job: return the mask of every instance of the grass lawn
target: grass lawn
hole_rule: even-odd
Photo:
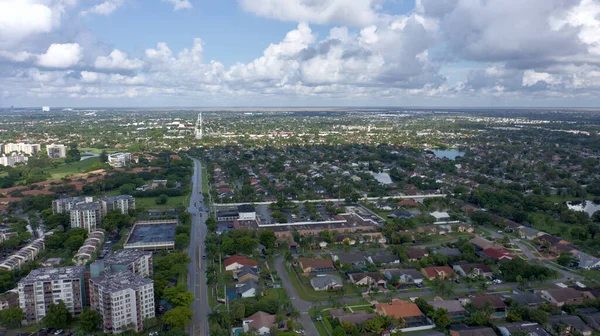
[[[207,193],[209,192],[208,179],[208,173],[206,168],[207,167],[203,165],[202,168],[202,191]]]
[[[56,168],[50,169],[48,171],[51,175],[53,179],[59,179],[69,175],[75,175],[73,174],[83,173],[91,167],[95,163],[99,163],[101,159],[97,158],[91,158],[85,160],[71,163],[67,163]]]
[[[311,287],[309,278],[301,275],[297,276],[293,269],[287,266],[286,265],[286,270],[293,284],[297,291],[299,296],[304,300],[309,301],[317,301],[321,302],[332,298],[334,299],[340,296],[337,292],[325,291],[316,291]],[[353,286],[346,284],[343,286],[344,292],[344,297],[353,297],[357,296],[355,291],[353,291]]]
[[[575,273],[578,273],[585,277],[586,281],[597,284],[600,283],[600,271],[596,270],[585,270],[581,269],[583,270],[579,270]]]
[[[151,209],[153,208],[157,209],[174,208],[180,206],[186,207],[188,204],[188,195],[184,195],[186,196],[169,197],[167,203],[159,205],[155,203],[157,197],[140,198],[136,198],[136,207],[141,208],[143,207],[147,209]]]

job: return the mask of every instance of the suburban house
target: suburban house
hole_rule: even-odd
[[[235,279],[239,282],[243,282],[249,279],[253,280],[258,281],[259,279],[258,273],[256,268],[246,267],[248,266],[244,266],[238,270],[234,275],[234,279]]]
[[[448,212],[442,211],[434,211],[429,214],[435,218],[434,224],[440,224],[454,222],[459,222],[457,221],[452,221],[452,219]]]
[[[434,278],[439,278],[443,280],[450,278],[454,276],[457,276],[455,272],[448,266],[439,266],[435,267],[430,267],[424,268],[420,271],[425,277],[426,279],[431,280],[436,279]]]
[[[488,240],[482,237],[478,236],[474,237],[469,242],[475,246],[476,250],[478,250],[482,251],[488,249],[502,249],[503,247],[502,245]]]
[[[259,335],[269,335],[271,326],[276,326],[276,316],[260,311],[259,311],[254,314],[250,316],[243,319],[242,322],[244,332],[247,332],[251,330],[255,330]]]
[[[236,284],[235,289],[236,287],[236,291],[237,297],[246,298],[251,297],[255,297],[257,293],[256,292],[256,291],[259,286],[259,282],[253,279],[248,279],[244,281]]]
[[[429,256],[427,250],[420,248],[411,247],[407,249],[407,256],[409,261],[414,262]]]
[[[387,215],[388,218],[392,218],[392,219],[396,218],[403,219],[409,219],[415,216],[410,212],[405,209],[397,209],[391,213]]]
[[[539,293],[543,299],[549,302],[554,306],[562,306],[566,304],[579,304],[583,303],[584,299],[583,294],[575,289],[571,288],[552,288],[554,289],[541,290]]]
[[[509,299],[523,306],[530,308],[535,308],[541,304],[541,303],[546,302],[544,299],[534,292],[526,291],[513,290],[514,293],[503,295],[504,300]]]
[[[257,268],[258,264],[254,261],[251,260],[244,256],[236,255],[223,259],[223,263],[226,271],[232,271],[240,269],[245,266],[252,268]]]
[[[535,229],[534,229],[530,227],[523,226],[519,227],[518,232],[519,236],[523,239],[532,240],[536,239],[539,236],[543,234],[543,233]]]
[[[449,257],[460,257],[461,255],[461,253],[459,249],[455,248],[444,247],[440,247],[433,251],[433,253],[437,254],[441,254],[446,256]]]
[[[432,305],[436,310],[441,308],[447,310],[449,317],[453,320],[460,320],[465,318],[465,311],[464,307],[459,300],[445,300],[439,297],[437,297],[432,301],[427,302]]]
[[[449,327],[450,336],[497,336],[493,329],[489,327],[479,326],[468,326],[464,324],[454,324]]]
[[[394,264],[398,264],[400,263],[400,259],[395,255],[385,252],[378,252],[378,253],[367,256],[367,259],[370,263],[375,264],[381,264],[385,265]]]
[[[348,322],[356,325],[361,324],[378,316],[374,313],[367,313],[364,311],[356,311],[352,313],[345,312],[345,309],[334,309],[330,310],[331,320],[338,319],[340,323]]]
[[[354,284],[362,286],[367,286],[374,285],[382,286],[386,284],[386,279],[378,272],[368,272],[364,273],[350,273],[349,275],[350,281]]]
[[[403,319],[407,326],[400,331],[410,331],[411,328],[428,329],[433,329],[435,326],[421,311],[415,303],[404,301],[403,300],[393,299],[391,303],[380,303],[376,304],[376,312],[380,315]]]
[[[413,269],[388,269],[384,271],[384,275],[389,282],[395,277],[399,278],[398,279],[399,283],[412,283],[419,284],[423,282],[424,277],[420,272]]]
[[[510,336],[516,333],[521,334],[527,333],[530,336],[549,336],[548,332],[541,327],[538,323],[528,322],[516,322],[512,323],[498,325],[497,327],[502,336]]]
[[[339,261],[340,265],[361,266],[367,265],[366,264],[366,260],[364,256],[360,254],[356,253],[339,253],[337,254],[332,256],[333,260],[335,261]]]
[[[600,312],[595,308],[583,308],[578,310],[578,312],[581,318],[591,327],[596,331],[600,331]]]
[[[453,270],[460,275],[464,277],[468,276],[471,277],[480,277],[478,276],[487,277],[493,275],[493,271],[487,265],[479,263],[465,263],[463,264],[456,264],[453,266]]]
[[[399,202],[398,205],[402,207],[420,207],[422,204],[418,202],[413,199],[404,199]]]
[[[470,303],[476,307],[481,309],[488,305],[492,307],[493,311],[490,315],[490,319],[501,319],[507,317],[507,311],[508,307],[502,300],[499,296],[495,295],[481,295],[483,296],[478,296],[469,299]]]
[[[538,242],[550,252],[557,254],[564,252],[568,252],[574,248],[569,246],[571,242],[562,239],[548,234],[544,234],[537,237]]]
[[[578,268],[584,269],[588,270],[593,269],[600,267],[600,258],[598,258],[591,256],[590,255],[580,251],[577,251],[573,253],[573,257],[578,260]]]
[[[495,249],[489,248],[482,251],[483,256],[485,256],[500,262],[505,261],[511,260],[514,258],[512,254],[506,250],[504,249]]]
[[[343,282],[339,276],[331,275],[326,275],[322,276],[313,277],[310,281],[311,285],[315,291],[320,291],[333,290],[343,287]]]
[[[297,260],[298,264],[304,273],[312,273],[323,272],[323,273],[335,271],[335,267],[331,259],[313,258],[298,258]]]
[[[546,328],[548,330],[554,329],[555,330],[564,326],[564,330],[559,335],[570,335],[575,333],[579,333],[585,336],[589,336],[593,334],[593,329],[587,325],[585,323],[582,319],[577,316],[571,315],[553,315],[555,316],[550,316],[550,320]]]

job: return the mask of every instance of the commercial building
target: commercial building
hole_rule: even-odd
[[[121,153],[116,153],[108,155],[108,161],[109,165],[116,168],[120,168],[125,167],[129,165],[131,161],[131,153],[127,153],[119,152]]]
[[[149,318],[155,317],[154,289],[152,280],[147,278],[135,275],[128,271],[121,271],[119,272],[104,272],[97,277],[90,278],[90,307],[102,315],[103,319],[103,328],[105,333],[119,333],[130,328],[132,325],[134,331],[139,332],[143,330],[143,321]]]
[[[177,225],[177,220],[170,219],[166,220],[151,220],[139,221],[135,223],[124,245],[124,249],[134,249],[150,251],[163,250],[173,250],[175,246],[175,229]]]
[[[66,157],[67,148],[65,145],[59,144],[52,144],[46,146],[47,153],[50,158],[62,158]]]
[[[15,152],[23,153],[29,155],[34,155],[40,152],[41,148],[40,144],[15,143],[6,143],[8,144],[4,144],[4,146],[3,150],[5,154],[7,154]]]
[[[127,214],[130,209],[135,209],[135,198],[130,195],[120,195],[118,196],[114,196],[101,199],[99,201],[102,207],[102,211],[105,216],[110,211],[119,210],[123,214]]]
[[[70,220],[72,228],[83,228],[91,232],[95,231],[98,225],[100,224],[103,217],[102,208],[100,204],[96,202],[79,204],[70,209]]]
[[[42,268],[31,271],[28,275],[20,280],[18,284],[19,300],[19,305],[25,314],[25,320],[29,323],[39,322],[46,314],[50,304],[57,304],[62,300],[70,312],[76,317],[80,315],[85,304],[84,277],[85,267],[81,266],[72,266],[70,267]]]
[[[28,157],[21,154],[15,153],[11,153],[13,154],[7,156],[3,154],[0,158],[0,165],[13,167],[14,166],[18,163],[25,163],[28,161]]]
[[[94,277],[98,276],[106,270],[109,270],[115,272],[126,270],[130,271],[132,274],[144,277],[150,277],[152,274],[152,253],[148,251],[143,251],[132,249],[120,249],[102,260],[95,261],[90,267],[91,276]]]
[[[71,197],[69,198],[65,198],[57,199],[52,201],[52,206],[53,214],[70,212],[71,209],[76,205],[85,203],[89,203],[93,202],[93,197]]]

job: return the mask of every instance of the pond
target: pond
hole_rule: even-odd
[[[439,158],[446,158],[451,160],[455,160],[457,157],[461,157],[465,155],[465,152],[463,152],[457,149],[453,149],[437,150],[434,149],[430,151],[432,152]]]
[[[587,213],[587,214],[591,216],[594,212],[599,211],[600,211],[600,203],[595,203],[594,201],[586,200],[588,201],[576,202],[566,202],[567,205],[569,209],[577,211],[583,211]]]
[[[100,156],[100,154],[96,154],[91,152],[87,152],[83,153],[80,159],[80,161],[84,161],[84,160]]]

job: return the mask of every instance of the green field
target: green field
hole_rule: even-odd
[[[183,196],[171,197],[168,198],[168,202],[165,204],[159,205],[154,201],[159,197],[136,198],[136,207],[138,208],[155,209],[176,208],[174,207],[182,206],[186,207],[188,202],[188,194]]]
[[[66,163],[56,168],[50,169],[48,171],[51,175],[53,179],[59,179],[69,175],[73,175],[83,173],[87,170],[94,164],[100,162],[100,158],[91,158],[87,160],[70,163]]]
[[[202,189],[203,193],[207,193],[209,192],[208,179],[208,175],[207,170],[205,166],[203,166],[202,169]]]

